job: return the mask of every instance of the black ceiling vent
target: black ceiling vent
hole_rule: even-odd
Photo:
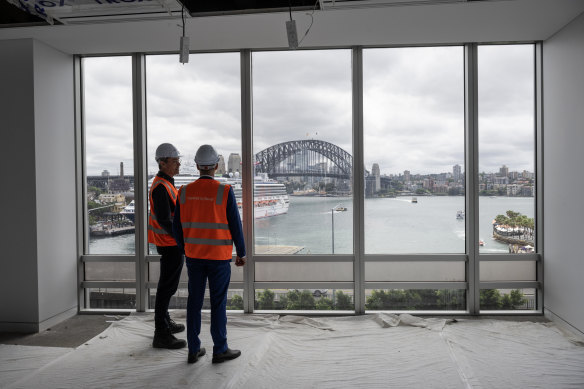
[[[277,12],[288,12],[290,8],[295,11],[319,9],[319,2],[312,0],[235,0],[227,1],[205,0],[179,0],[193,17],[202,16],[222,15],[243,14]]]

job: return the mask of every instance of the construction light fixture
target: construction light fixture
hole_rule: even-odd
[[[180,48],[179,59],[180,63],[184,64],[189,62],[189,37],[185,36],[181,36],[180,41]]]
[[[295,20],[288,20],[290,21],[286,21],[286,26],[288,42],[289,48],[294,49],[298,48],[298,38]]]
[[[294,49],[298,48],[298,38],[295,19],[294,21],[292,18],[292,11],[291,7],[290,0],[289,1],[289,10],[290,20],[286,22],[286,26],[287,36],[289,48]]]
[[[183,3],[181,12],[182,22],[182,35],[180,39],[180,43],[179,62],[183,64],[188,63],[189,61],[189,41],[190,41],[189,37],[185,36],[185,26],[184,9],[184,5]]]

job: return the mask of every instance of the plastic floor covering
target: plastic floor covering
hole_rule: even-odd
[[[77,348],[62,348],[0,345],[0,388],[308,388],[584,388],[584,343],[568,336],[552,323],[482,319],[453,320],[384,314],[332,318],[270,315],[229,314],[228,329],[229,347],[242,350],[241,358],[220,364],[211,364],[212,343],[209,332],[209,315],[204,313],[201,337],[208,353],[195,364],[187,364],[187,350],[164,350],[151,348],[154,323],[152,314],[136,314],[112,323],[104,332]],[[176,321],[184,322],[184,311],[172,313]],[[186,339],[185,332],[176,335]]]

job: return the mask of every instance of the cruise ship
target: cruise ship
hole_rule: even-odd
[[[263,175],[254,177],[254,217],[257,219],[275,216],[287,213],[289,206],[289,198],[284,185],[274,180],[268,178],[267,175]],[[242,187],[241,178],[237,177],[215,177],[216,180],[231,185],[235,195],[240,215],[242,215]],[[199,175],[189,174],[179,174],[174,177],[175,187],[179,188],[192,182],[199,178]],[[120,213],[133,222],[135,206],[133,199]],[[154,177],[148,181],[148,193],[154,179]]]

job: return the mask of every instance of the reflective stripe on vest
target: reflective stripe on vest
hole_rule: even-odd
[[[181,224],[185,243],[185,253],[187,257],[199,259],[228,260],[232,258],[233,243],[226,212],[227,204],[226,200],[230,189],[229,185],[222,184],[215,180],[209,179],[200,179],[194,182],[182,187],[179,192]]]
[[[148,221],[148,242],[162,247],[169,246],[177,246],[176,242],[173,236],[164,230],[157,220],[154,203],[153,204],[152,194],[155,188],[159,185],[163,185],[165,188],[172,202],[176,205],[176,202],[178,191],[170,182],[163,178],[156,176],[153,181],[149,193],[150,211]]]

